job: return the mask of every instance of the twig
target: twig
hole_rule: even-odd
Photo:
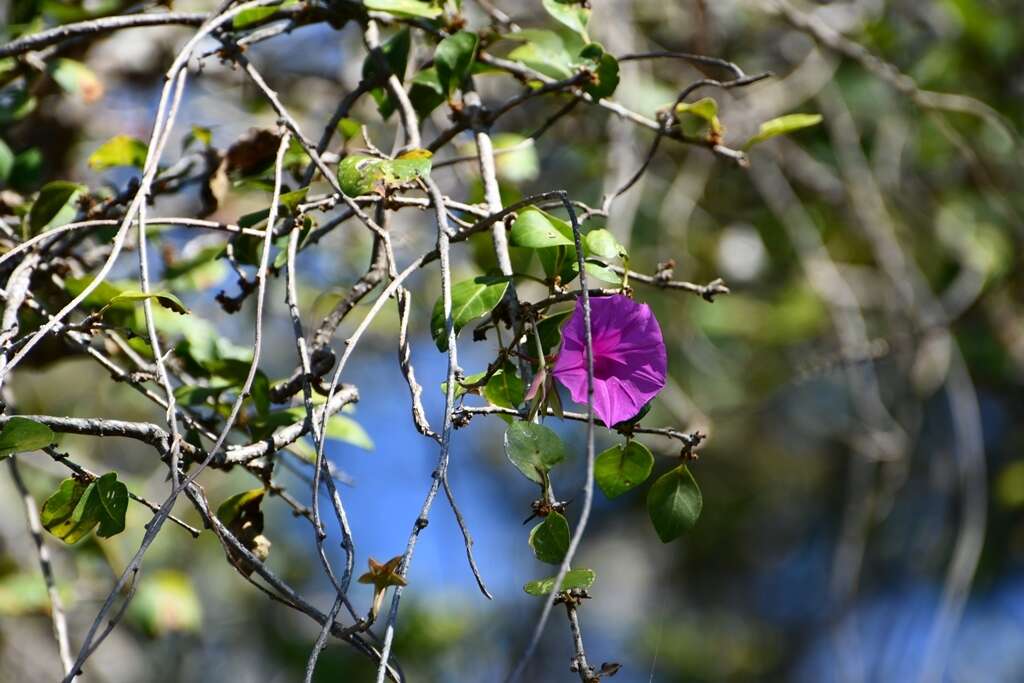
[[[75,37],[99,34],[125,28],[170,25],[200,26],[210,16],[206,13],[163,12],[157,13],[104,17],[96,19],[68,24],[20,38],[0,47],[0,58],[9,57],[56,44]]]
[[[562,583],[570,567],[587,525],[593,501],[595,456],[594,437],[594,354],[590,302],[581,233],[575,212],[564,191],[561,195],[565,209],[568,213],[573,231],[582,296],[584,329],[587,369],[587,386],[586,477],[583,490],[583,502],[579,519],[572,535],[569,546],[553,582],[552,590],[547,597],[529,643],[506,682],[511,683],[518,679],[538,646],[555,600],[561,589]]]
[[[65,674],[70,672],[73,664],[68,637],[68,628],[59,591],[56,585],[50,558],[49,550],[44,541],[43,531],[36,502],[22,480],[19,470],[16,456],[11,456],[8,461],[13,482],[24,504],[28,526],[35,546],[42,574],[47,590],[54,633],[58,646],[59,657]]]

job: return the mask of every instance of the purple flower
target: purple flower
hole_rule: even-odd
[[[648,306],[621,295],[590,298],[594,359],[594,413],[608,427],[634,417],[666,384],[667,357],[660,326]],[[587,404],[587,370],[583,303],[580,297],[573,314],[563,330],[564,342],[553,368],[553,375],[570,393],[573,400],[581,404]]]

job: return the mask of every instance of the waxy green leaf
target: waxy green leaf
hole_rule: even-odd
[[[40,449],[53,443],[55,439],[55,433],[47,426],[29,419],[18,416],[12,416],[0,431],[0,461],[15,453],[32,451]]]
[[[657,479],[648,492],[647,507],[650,518],[660,539],[666,543],[675,539],[694,526],[701,512],[702,506],[702,496],[698,485],[685,465],[680,465]]]
[[[471,321],[488,313],[501,301],[509,284],[508,278],[480,276],[470,280],[461,281],[452,286],[451,297],[451,312],[455,334]],[[443,307],[443,298],[439,297],[432,310],[430,327],[432,336],[438,349],[443,352],[448,350],[446,323]]]
[[[510,366],[506,367],[495,372],[488,381],[483,390],[484,397],[493,405],[508,408],[517,408],[524,400],[525,391],[522,379],[517,375],[514,368]]]
[[[87,484],[75,479],[65,479],[57,491],[44,502],[39,518],[44,528],[56,537],[68,544],[75,543],[83,538],[98,525],[97,535],[107,538],[124,531],[128,497],[126,484],[118,481],[116,473],[109,473]]]
[[[553,511],[546,516],[543,521],[532,529],[529,538],[529,543],[537,559],[543,562],[557,565],[561,563],[567,552],[570,544],[571,534],[568,523],[565,517],[557,511]]]
[[[512,227],[510,235],[510,246],[538,249],[561,246],[573,246],[574,242],[571,236],[566,236],[560,225],[561,221],[540,210],[531,208],[519,213]]]
[[[563,579],[560,591],[566,591],[576,589],[586,589],[593,585],[596,576],[593,570],[587,569],[574,569],[568,571]],[[524,590],[527,594],[540,597],[547,595],[552,592],[557,576],[533,581],[524,585]]]
[[[467,31],[460,31],[447,37],[440,42],[435,52],[434,62],[440,85],[446,94],[450,94],[458,88],[469,72],[475,58],[476,51],[479,41],[477,34]]]
[[[614,259],[625,255],[627,250],[619,243],[611,232],[607,229],[599,228],[590,231],[583,236],[585,251],[591,254],[607,259]]]
[[[570,0],[542,0],[542,4],[549,15],[579,35],[585,40],[589,40],[587,33],[587,25],[592,11],[583,2]]]
[[[556,465],[564,460],[566,455],[565,447],[562,441],[554,431],[543,425],[530,422],[516,421],[509,425],[504,435],[504,446],[507,457],[527,478],[539,484],[543,483],[541,472],[547,473]]]
[[[653,455],[647,447],[637,441],[630,441],[625,444],[617,444],[598,455],[595,461],[595,482],[608,498],[616,497],[644,482],[650,474],[654,461]]]

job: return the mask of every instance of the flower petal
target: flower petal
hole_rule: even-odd
[[[660,327],[649,307],[621,295],[595,297],[590,300],[595,364],[594,391],[594,413],[608,426],[633,418],[664,386],[667,372],[667,356]],[[568,389],[574,402],[586,404],[587,400],[587,380],[583,306],[579,298],[573,314],[563,330],[563,345],[552,371],[556,379]]]

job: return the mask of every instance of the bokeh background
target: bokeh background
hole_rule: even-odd
[[[607,225],[630,250],[632,268],[646,273],[674,258],[677,277],[701,283],[722,276],[733,290],[712,304],[687,294],[637,286],[637,298],[652,304],[666,335],[671,379],[644,424],[700,429],[710,436],[692,470],[704,492],[704,510],[698,525],[678,542],[662,545],[645,517],[643,487],[611,502],[599,494],[577,565],[594,568],[598,578],[581,615],[589,659],[623,664],[614,681],[1024,681],[1024,393],[1024,310],[1020,262],[1024,204],[1020,132],[1024,117],[1024,5],[1014,0],[857,0],[798,4],[800,11],[892,63],[924,89],[975,97],[992,108],[984,117],[935,109],[794,27],[769,1],[597,1],[590,31],[612,54],[676,49],[718,56],[775,77],[742,90],[704,92],[718,99],[727,141],[740,145],[764,119],[791,112],[822,113],[824,124],[753,149],[750,169],[737,168],[701,149],[665,142],[642,180],[588,227]],[[509,466],[500,448],[503,421],[478,418],[455,434],[450,478],[476,542],[477,559],[494,601],[478,594],[451,511],[439,502],[417,548],[399,621],[396,651],[411,681],[500,681],[523,649],[541,605],[521,585],[551,572],[532,558],[523,524],[536,489]],[[168,526],[147,557],[135,606],[87,667],[87,681],[291,681],[299,679],[318,629],[313,622],[269,600],[237,576],[210,533],[197,540]],[[68,54],[91,68],[99,86],[68,92],[55,83],[41,89],[36,112],[0,133],[15,152],[36,148],[43,163],[20,193],[56,177],[123,186],[131,171],[93,172],[84,161],[101,142],[121,132],[147,139],[163,72],[190,29],[150,27],[80,43]],[[348,379],[362,390],[354,416],[375,444],[372,451],[332,441],[328,456],[353,482],[342,490],[355,535],[358,567],[400,554],[430,481],[437,447],[414,431],[396,358],[397,319],[389,306],[354,357]],[[499,158],[506,198],[557,188],[593,206],[632,175],[644,159],[652,134],[582,105],[530,147]],[[49,681],[59,677],[45,598],[19,501],[5,473],[0,486],[0,680]],[[249,55],[307,129],[319,132],[340,98],[358,84],[364,53],[356,26],[304,28],[252,48]],[[17,374],[14,388],[20,411],[161,421],[160,415],[85,359],[70,355]],[[217,146],[227,146],[253,126],[273,127],[275,117],[243,75],[209,59],[189,87],[172,141],[184,139],[193,123],[211,128]],[[76,644],[141,536],[146,511],[132,505],[126,534],[65,549],[50,538]],[[300,262],[304,315],[323,314],[367,266],[370,244],[355,225],[335,231]],[[325,610],[334,596],[322,575],[309,527],[271,498],[265,506],[273,570],[308,591]],[[139,491],[161,500],[165,470],[146,447],[123,441],[64,437],[60,446],[97,471],[115,469]],[[680,61],[626,62],[616,99],[651,117],[702,73]],[[432,424],[440,421],[445,363],[426,332],[429,308],[438,292],[436,269],[415,279],[414,358]],[[229,317],[213,300],[220,289],[234,293],[234,276],[216,261],[182,298],[240,346],[249,343],[252,309]],[[556,610],[526,680],[569,681],[570,632]],[[281,282],[274,282],[266,373],[285,377],[296,364]],[[575,519],[583,476],[583,427],[559,426],[572,454],[556,485]],[[402,263],[430,248],[435,228],[429,213],[398,218],[394,237]],[[367,662],[333,642],[322,655],[317,681],[368,681]],[[501,120],[496,130],[510,144],[545,121],[563,102],[540,98]],[[436,171],[434,176],[453,197],[480,201],[479,179],[470,163]],[[41,500],[64,474],[57,464],[21,457],[31,490]],[[244,474],[209,473],[201,479],[214,503],[253,484]],[[123,10],[115,0],[99,5],[46,0],[47,20]],[[456,280],[489,266],[485,240],[456,251]],[[367,99],[352,113],[385,149],[394,133]],[[232,192],[214,216],[229,220],[262,207],[264,194]],[[538,1],[497,2],[523,26],[551,26]],[[467,373],[483,370],[494,349],[464,336],[459,360]],[[519,90],[508,76],[480,76],[484,101],[497,101]],[[200,203],[197,190],[159,201],[157,213],[187,216]],[[657,472],[669,468],[677,448],[653,438]],[[308,499],[303,476],[283,470],[278,482]],[[448,123],[442,107],[425,125],[426,139]],[[343,340],[362,316],[364,304],[337,333]],[[199,1],[174,3],[177,10],[210,8]],[[186,255],[196,235],[182,235],[177,246]],[[367,604],[370,587],[358,585],[352,595]],[[471,150],[467,137],[445,155]],[[118,275],[132,276],[132,255]],[[483,19],[467,0],[471,23]]]

